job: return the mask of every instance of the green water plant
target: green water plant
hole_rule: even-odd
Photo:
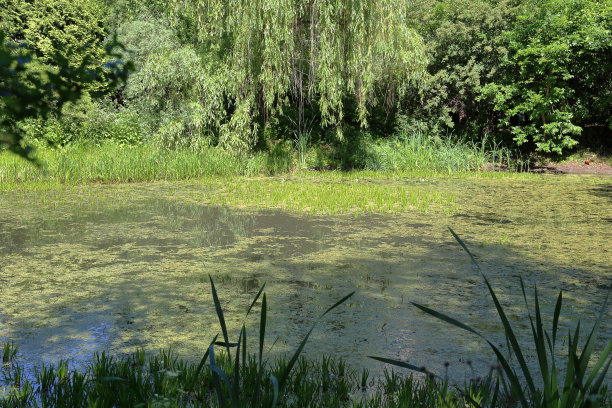
[[[298,360],[310,336],[318,322],[314,323],[301,342],[289,360],[279,372],[278,376],[271,374],[267,379],[263,377],[265,364],[267,366],[268,358],[264,359],[263,350],[265,337],[267,314],[267,300],[264,292],[261,305],[258,355],[256,381],[254,393],[250,395],[243,391],[246,389],[247,333],[244,323],[236,342],[230,342],[223,312],[212,277],[209,274],[213,298],[223,337],[223,342],[216,342],[216,336],[199,366],[204,365],[207,355],[209,359],[209,366],[213,376],[215,389],[220,407],[258,406],[259,402],[264,402],[264,406],[276,407],[280,396],[284,393],[291,372]],[[226,374],[216,362],[214,345],[225,347],[230,366],[232,365],[231,348],[236,348],[233,364],[233,373]],[[320,319],[353,296],[355,292],[350,292],[320,315]],[[263,380],[269,380],[272,385],[270,393],[261,393],[261,386]],[[248,315],[265,288],[265,282],[261,287],[247,311]],[[221,381],[226,385],[225,393],[222,388]]]
[[[501,401],[516,402],[524,408],[533,407],[549,408],[600,407],[604,401],[608,392],[604,382],[612,360],[612,339],[609,340],[597,357],[595,353],[595,344],[608,303],[607,295],[598,317],[586,338],[586,342],[580,348],[581,326],[579,321],[573,333],[568,331],[567,355],[564,370],[560,370],[557,358],[559,350],[557,346],[559,322],[563,296],[560,290],[555,306],[551,332],[545,331],[537,288],[535,288],[535,298],[534,317],[529,309],[524,283],[520,278],[522,293],[528,312],[534,346],[536,350],[538,370],[532,370],[528,367],[524,346],[520,345],[515,332],[487,277],[466,245],[453,230],[449,228],[450,232],[468,255],[482,276],[488,289],[502,324],[509,348],[516,359],[516,365],[490,340],[473,328],[447,315],[420,304],[411,302],[420,310],[445,322],[474,334],[486,341],[495,354],[501,367],[498,379],[494,381],[492,373],[487,379],[488,388],[480,401],[467,394],[466,398],[474,407],[495,406]],[[434,377],[438,377],[423,367],[419,367],[403,361],[379,357],[370,357],[376,360],[423,373]]]
[[[37,407],[220,407],[215,393],[213,376],[208,364],[201,366],[178,358],[176,354],[163,350],[143,361],[139,351],[125,357],[111,356],[105,353],[95,354],[87,367],[81,370],[62,369],[64,362],[38,370],[34,381],[30,382],[23,376],[23,371],[7,373],[11,378],[6,380],[4,390],[0,379],[0,408]],[[387,372],[379,379],[367,379],[365,384],[360,382],[368,375],[366,371],[359,373],[345,364],[342,360],[326,357],[319,360],[310,360],[300,357],[290,373],[284,393],[280,394],[276,406],[291,407],[361,408],[422,407],[440,406],[439,401],[448,401],[453,408],[463,406],[460,394],[455,390],[427,381],[423,382],[411,376],[404,376],[394,372]],[[289,362],[288,358],[277,358],[260,371],[257,355],[247,355],[244,387],[238,390],[244,395],[239,401],[241,407],[271,407],[273,400],[265,400],[262,396],[273,395],[271,376],[279,378]],[[226,352],[215,356],[216,365],[226,372],[232,371]],[[262,388],[257,405],[251,403],[255,384]],[[256,383],[260,374],[263,381]]]
[[[9,364],[15,357],[18,351],[19,347],[20,346],[16,345],[13,341],[8,341],[4,343],[2,350],[2,364]]]

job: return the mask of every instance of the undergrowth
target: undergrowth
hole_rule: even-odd
[[[52,148],[38,142],[35,156],[39,165],[34,164],[8,152],[0,152],[0,183],[19,183],[27,181],[54,181],[62,183],[74,183],[97,182],[107,183],[194,179],[215,176],[245,176],[286,174],[300,170],[357,170],[410,172],[416,175],[431,174],[457,174],[471,172],[514,169],[521,166],[513,162],[509,152],[492,144],[475,145],[461,142],[431,138],[415,134],[410,137],[401,137],[379,141],[362,138],[353,143],[347,142],[335,146],[299,144],[299,150],[287,143],[279,142],[259,151],[241,155],[231,154],[218,147],[202,147],[198,149],[166,149],[147,143],[132,145],[118,144],[111,141],[96,143],[75,142],[60,148]]]

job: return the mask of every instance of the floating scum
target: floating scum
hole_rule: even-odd
[[[338,136],[342,138],[342,121],[345,114],[344,98],[350,97],[356,100],[356,116],[361,126],[366,127],[368,123],[368,111],[371,107],[382,104],[388,109],[392,109],[411,85],[421,80],[426,72],[426,59],[423,39],[407,25],[408,2],[401,0],[310,0],[306,1],[274,0],[240,1],[230,0],[173,0],[173,14],[191,17],[197,23],[199,40],[209,46],[210,56],[226,73],[226,95],[236,106],[229,121],[220,130],[220,143],[238,149],[252,146],[257,123],[255,119],[261,114],[267,121],[281,114],[290,99],[298,108],[298,127],[304,125],[304,105],[314,103],[318,105],[322,126],[336,126]]]

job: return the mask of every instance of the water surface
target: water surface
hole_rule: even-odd
[[[172,348],[185,358],[198,358],[218,331],[208,274],[214,278],[232,335],[236,335],[250,301],[265,281],[269,307],[267,346],[273,355],[292,351],[322,311],[346,294],[356,290],[355,297],[323,320],[304,351],[310,358],[325,354],[346,358],[356,368],[367,367],[376,375],[385,367],[364,356],[375,355],[401,359],[443,374],[445,361],[454,380],[485,374],[495,360],[480,340],[418,312],[409,302],[418,302],[449,313],[487,333],[503,348],[498,321],[483,280],[447,230],[449,225],[466,240],[493,283],[510,316],[527,335],[527,319],[517,278],[522,275],[529,289],[537,284],[550,317],[558,289],[565,290],[564,326],[579,318],[589,324],[600,309],[611,282],[611,184],[604,180],[547,178],[537,181],[468,179],[430,181],[432,189],[453,192],[458,198],[455,212],[321,216],[270,210],[248,210],[209,205],[207,185],[196,182],[74,187],[33,192],[0,192],[0,340],[12,339],[21,345],[20,359],[32,365],[67,358],[77,366],[85,364],[95,350],[129,354],[138,346],[149,350]],[[245,319],[254,345],[259,322],[256,314]],[[602,333],[607,340],[612,334],[609,306]],[[415,180],[394,180],[398,188],[414,184]]]

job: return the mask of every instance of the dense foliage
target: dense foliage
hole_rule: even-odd
[[[547,0],[535,2],[526,2],[512,30],[503,34],[503,41],[508,44],[509,57],[501,66],[505,72],[504,76],[486,85],[481,95],[492,101],[494,109],[502,113],[499,123],[500,128],[509,128],[517,145],[532,142],[538,151],[559,153],[576,145],[585,126],[612,127],[612,117],[609,112],[612,105],[612,78],[610,74],[612,67],[612,3],[608,1],[601,2],[586,0]]]
[[[262,0],[237,4],[226,0],[147,1],[120,0],[0,0],[0,29],[12,43],[26,47],[34,57],[29,69],[46,72],[57,65],[54,59],[58,50],[66,54],[68,67],[94,69],[106,61],[104,47],[115,32],[128,51],[121,58],[133,60],[136,69],[123,87],[111,89],[102,80],[80,84],[86,93],[78,102],[66,104],[60,115],[19,122],[16,126],[30,140],[48,140],[56,145],[108,139],[124,144],[150,143],[162,148],[198,150],[217,146],[234,154],[274,148],[278,140],[286,140],[293,147],[304,165],[307,150],[320,145],[335,152],[336,164],[345,167],[368,167],[373,159],[367,155],[373,140],[389,145],[418,133],[432,144],[464,142],[487,143],[529,153],[561,154],[581,146],[608,149],[612,140],[612,75],[612,0],[427,0],[413,2],[391,0],[317,1]],[[90,99],[89,92],[108,91],[103,99]]]
[[[101,3],[84,0],[55,0],[50,2],[39,0],[32,1],[20,0],[1,0],[0,5],[0,27],[12,41],[26,45],[29,50],[33,51],[38,63],[55,65],[56,52],[60,51],[67,57],[69,67],[78,68],[87,58],[86,67],[92,70],[105,62],[105,52],[103,42],[106,36],[106,31],[103,26],[103,17],[104,13]],[[85,87],[100,86],[100,83],[87,83]]]
[[[83,1],[63,1],[52,2],[13,0],[3,0],[0,4],[0,148],[6,148],[23,157],[31,159],[31,146],[22,140],[28,133],[56,144],[66,143],[67,127],[77,126],[79,120],[85,122],[83,109],[74,105],[92,106],[91,96],[99,96],[125,82],[132,64],[119,59],[122,55],[116,53],[116,48],[122,46],[113,39],[106,40],[101,18],[103,14],[101,5]],[[71,113],[64,124],[58,124],[57,120],[65,108]]]

